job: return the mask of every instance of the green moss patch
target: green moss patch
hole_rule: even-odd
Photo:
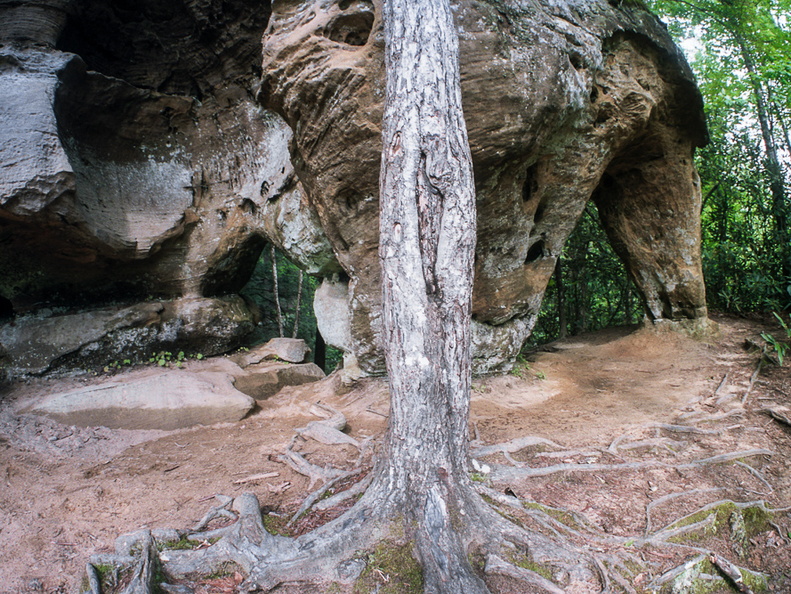
[[[411,543],[400,544],[390,541],[383,541],[373,551],[367,554],[367,565],[354,587],[354,594],[365,594],[376,591],[380,594],[421,594],[423,590],[423,579],[422,568],[413,555]]]

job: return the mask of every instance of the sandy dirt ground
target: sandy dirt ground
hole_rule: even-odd
[[[535,352],[509,374],[475,379],[472,397],[471,430],[474,448],[532,435],[552,442],[479,457],[495,471],[480,478],[497,491],[581,514],[599,533],[637,538],[718,500],[763,501],[772,509],[791,506],[791,428],[770,417],[764,409],[791,406],[791,369],[767,365],[755,376],[761,353],[749,345],[762,343],[759,332],[772,327],[768,320],[717,317],[721,336],[704,343],[670,333],[618,328],[560,341]],[[213,495],[255,492],[266,511],[284,516],[297,509],[309,490],[309,481],[279,459],[300,427],[317,418],[310,408],[316,401],[343,412],[348,419],[348,433],[363,444],[362,454],[352,445],[328,446],[302,439],[295,446],[312,463],[346,469],[368,468],[386,426],[388,395],[384,381],[368,379],[346,388],[335,375],[318,383],[282,389],[241,422],[166,432],[71,427],[18,411],[44,395],[98,379],[91,376],[32,381],[4,386],[0,395],[0,592],[75,592],[83,576],[85,564],[92,553],[112,550],[116,536],[143,528],[189,527],[197,522],[212,504]],[[737,557],[728,538],[712,537],[705,545],[749,568],[767,573],[771,592],[791,592],[791,516],[779,512],[772,525],[752,536]],[[684,561],[691,553],[681,549],[652,556],[658,572]],[[333,515],[329,513],[309,515],[293,531],[305,530]],[[695,464],[716,456],[766,450],[715,463]],[[509,470],[547,468],[545,475],[526,478]],[[633,575],[631,586],[637,591],[655,575]],[[232,591],[227,582],[204,591]]]

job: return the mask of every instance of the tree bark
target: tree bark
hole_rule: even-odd
[[[273,244],[270,248],[270,255],[272,263],[273,283],[273,291],[276,307],[279,334],[280,338],[284,337],[284,324],[282,312],[279,295],[279,289],[278,274],[276,256],[276,250]]]
[[[304,274],[300,269],[298,279],[298,289],[295,310],[294,326],[293,327],[292,338],[297,338],[298,331],[299,327],[300,313],[303,286]]]
[[[385,0],[384,7],[386,58],[386,92],[380,184],[380,257],[382,272],[385,351],[391,391],[390,422],[379,476],[391,498],[417,527],[415,538],[428,592],[485,592],[485,585],[471,570],[464,548],[449,519],[459,513],[464,517],[466,501],[473,493],[468,474],[468,424],[471,377],[470,330],[473,263],[476,237],[475,196],[471,156],[462,112],[457,39],[448,0]]]
[[[558,256],[555,269],[555,280],[557,292],[558,323],[559,325],[558,338],[563,339],[567,337],[568,333],[567,326],[568,324],[564,282],[562,270],[562,259]]]

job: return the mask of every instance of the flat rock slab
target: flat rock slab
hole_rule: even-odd
[[[254,399],[233,388],[233,378],[226,373],[193,373],[186,371],[164,370],[160,373],[149,373],[141,377],[127,378],[122,382],[114,381],[85,388],[49,396],[26,411],[47,416],[65,424],[81,426],[105,426],[110,428],[174,430],[201,424],[207,425],[222,422],[233,422],[242,419],[255,405]]]

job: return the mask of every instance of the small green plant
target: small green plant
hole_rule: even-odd
[[[174,366],[178,368],[182,367],[189,357],[184,351],[179,351],[174,355],[171,351],[164,351],[154,352],[149,359],[149,362],[162,367],[169,366]],[[192,355],[196,360],[202,360],[205,356],[199,352],[198,354]]]
[[[546,375],[545,373],[541,371],[537,371],[536,373],[535,371],[535,377],[540,380],[544,380],[546,379]]]
[[[121,361],[116,360],[112,362],[105,366],[104,365],[103,371],[106,373],[119,370],[124,366],[130,366],[133,362],[129,359],[125,359]]]
[[[774,312],[773,314],[780,324],[786,334],[785,341],[779,340],[769,333],[761,333],[761,337],[767,344],[767,348],[773,350],[777,358],[777,361],[781,367],[790,345],[787,341],[791,339],[791,328],[782,318],[778,313]]]

